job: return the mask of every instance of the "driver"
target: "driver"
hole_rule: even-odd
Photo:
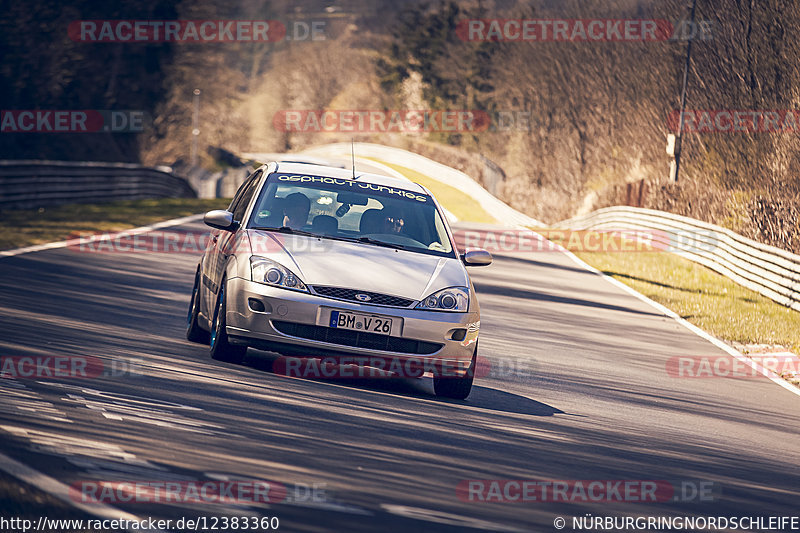
[[[301,229],[307,222],[310,209],[310,200],[303,194],[298,192],[290,194],[286,197],[283,209],[284,215],[282,225],[294,229]]]

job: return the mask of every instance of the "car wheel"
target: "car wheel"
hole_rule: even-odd
[[[210,337],[209,333],[201,328],[198,323],[199,307],[200,274],[198,269],[195,276],[194,285],[191,296],[191,299],[187,316],[186,331],[186,338],[190,341],[208,345]]]
[[[233,363],[241,363],[245,356],[247,350],[247,346],[234,345],[230,343],[226,330],[226,315],[225,278],[222,281],[211,329],[210,342],[211,347],[210,352],[211,357],[216,360]]]
[[[465,374],[461,377],[457,377],[447,376],[443,377],[434,375],[433,381],[435,394],[439,397],[457,399],[464,399],[468,397],[471,391],[473,385],[477,356],[477,342],[475,348],[471,362]]]

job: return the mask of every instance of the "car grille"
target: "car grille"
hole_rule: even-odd
[[[398,337],[381,335],[367,332],[361,332],[328,327],[273,320],[273,327],[278,331],[286,335],[346,346],[402,353],[428,355],[436,352],[444,346],[442,344]]]
[[[353,289],[322,286],[313,286],[312,288],[315,293],[321,296],[337,299],[362,303],[367,303],[371,305],[376,305],[396,307],[408,307],[415,302],[414,300],[377,293]],[[362,302],[355,297],[358,294],[364,294],[370,297],[369,302]]]

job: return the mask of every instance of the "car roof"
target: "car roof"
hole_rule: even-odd
[[[316,176],[332,177],[338,179],[353,180],[353,170],[314,164],[291,162],[284,162],[280,161],[276,163],[276,172]],[[356,180],[391,187],[397,188],[419,193],[430,194],[425,188],[409,180],[405,180],[398,178],[376,174],[359,172],[356,168]]]

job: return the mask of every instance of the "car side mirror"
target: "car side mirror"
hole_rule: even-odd
[[[226,210],[213,210],[208,212],[204,216],[204,223],[210,227],[226,231],[235,232],[239,224],[233,218],[233,213]]]
[[[476,250],[471,250],[461,255],[461,259],[464,264],[468,266],[487,266],[491,264],[493,259],[491,255],[488,251],[481,249]]]

